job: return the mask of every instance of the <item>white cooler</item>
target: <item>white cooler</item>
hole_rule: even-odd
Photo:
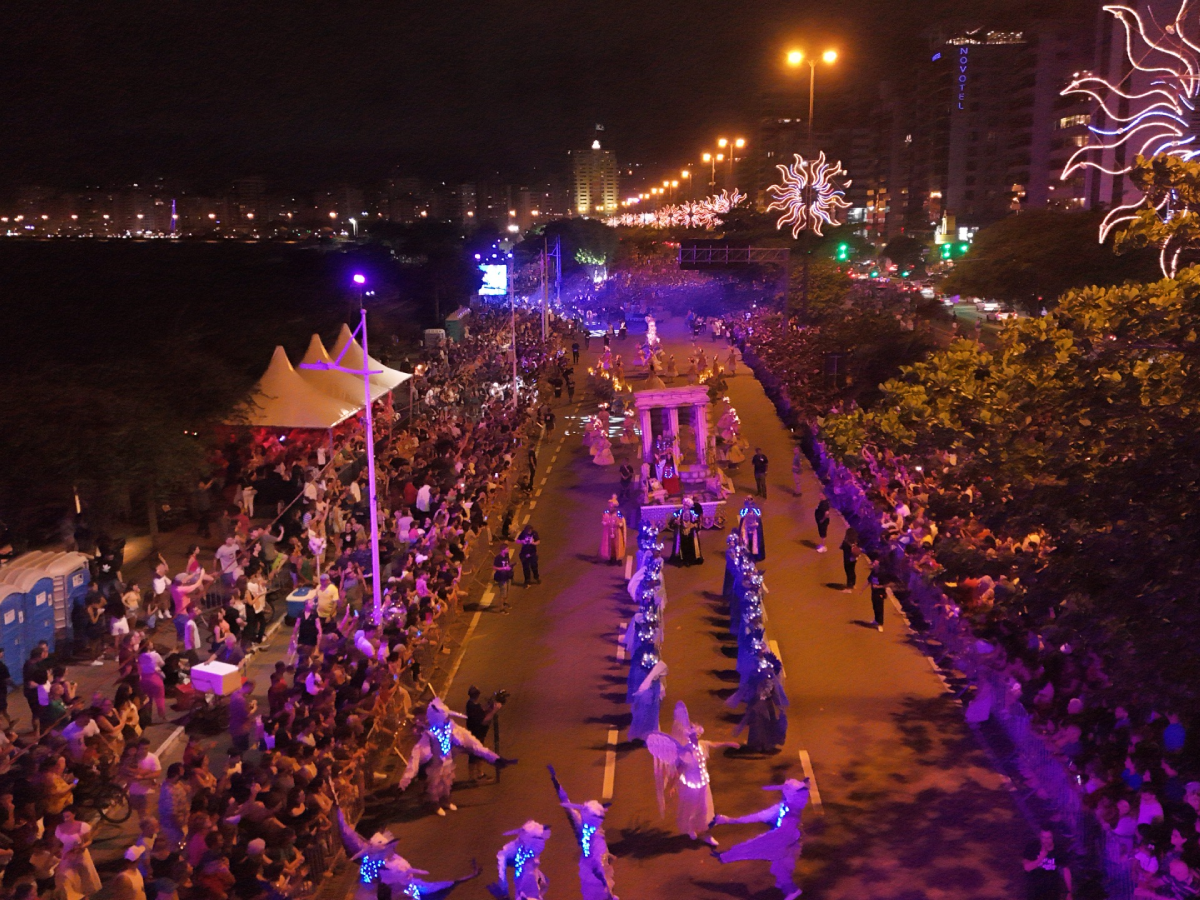
[[[237,666],[214,661],[209,663],[198,664],[191,667],[190,674],[192,686],[198,691],[225,696],[230,695],[241,687],[243,680],[240,670]]]

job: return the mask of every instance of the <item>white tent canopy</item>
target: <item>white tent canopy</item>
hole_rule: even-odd
[[[343,348],[349,346],[341,360],[341,366],[362,370],[363,364],[363,352],[348,326],[343,324],[332,353],[335,360],[342,352]],[[380,386],[387,390],[391,390],[411,378],[411,375],[385,366],[373,357],[367,357],[370,370],[380,372],[370,376],[372,383]]]
[[[307,351],[297,371],[302,378],[322,392],[338,399],[350,402],[361,408],[364,401],[364,387],[361,377],[335,370],[315,369],[305,368],[309,365],[320,363],[332,364],[333,360],[317,334],[313,334]],[[388,388],[372,381],[372,400],[377,400],[388,393]],[[341,365],[348,368],[353,368],[352,364],[348,364],[344,358]]]
[[[276,346],[268,368],[254,388],[248,401],[241,409],[243,416],[234,423],[258,427],[295,428],[331,428],[358,412],[363,406],[362,396],[357,401],[340,399],[319,389],[299,374],[292,366],[283,347]]]

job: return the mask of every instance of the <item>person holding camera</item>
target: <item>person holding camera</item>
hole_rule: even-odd
[[[485,745],[495,717],[502,707],[507,695],[505,691],[499,691],[485,703],[480,702],[481,690],[473,684],[468,691],[468,700],[465,707],[467,731],[481,743]],[[487,780],[484,768],[485,760],[475,755],[470,755],[468,767],[470,780],[477,782]]]

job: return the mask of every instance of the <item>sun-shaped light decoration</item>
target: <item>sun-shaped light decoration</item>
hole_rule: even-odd
[[[714,214],[726,214],[746,199],[747,195],[735,189],[731,192],[725,189],[718,195],[707,198],[701,202],[707,205]]]
[[[791,166],[777,165],[783,179],[781,184],[771,186],[767,190],[776,198],[766,210],[783,212],[777,223],[778,230],[790,224],[794,239],[807,227],[820,237],[824,224],[834,224],[837,211],[851,206],[844,198],[845,189],[851,185],[850,181],[839,184],[837,180],[846,174],[840,162],[830,163],[826,159],[822,151],[815,160],[806,160],[798,154],[794,154],[794,162]]]
[[[1123,5],[1109,5],[1102,8],[1120,22],[1126,32],[1125,52],[1134,76],[1149,83],[1140,93],[1125,89],[1089,72],[1080,75],[1063,90],[1062,95],[1082,95],[1094,100],[1112,127],[1104,128],[1089,124],[1089,130],[1100,139],[1078,149],[1069,160],[1060,178],[1066,180],[1083,168],[1092,168],[1112,176],[1131,173],[1138,155],[1148,158],[1165,153],[1188,161],[1200,155],[1199,137],[1192,123],[1200,90],[1200,34],[1187,35],[1184,21],[1193,0],[1182,0],[1174,21],[1161,26],[1151,15],[1147,22],[1139,11]],[[1144,198],[1135,203],[1120,205],[1109,211],[1101,225],[1100,238],[1102,243],[1117,225],[1136,219],[1139,208],[1154,208],[1162,218],[1170,218],[1169,199],[1150,205]],[[1124,166],[1106,166],[1103,157],[1108,150],[1119,154],[1124,149]]]

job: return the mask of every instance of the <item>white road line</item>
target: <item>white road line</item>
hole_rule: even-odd
[[[780,662],[781,670],[781,675],[786,679],[786,671],[783,667],[781,653],[777,641],[774,639],[769,639],[768,643],[770,650]]]
[[[474,614],[471,621],[462,643],[459,654],[449,674],[441,695],[443,700],[448,694],[464,658],[469,641],[481,618],[482,614],[482,610],[477,610]],[[489,590],[488,595],[492,594]]]
[[[479,606],[482,610],[490,607],[494,599],[494,592],[492,589],[488,589],[481,598]]]
[[[535,509],[537,504],[537,499],[530,501],[529,509],[531,511]],[[540,490],[536,493],[540,495],[541,491]]]
[[[630,555],[626,557],[625,566],[625,579],[628,580],[632,578],[634,557]]]
[[[527,513],[524,517],[521,524],[523,529],[523,527],[528,523],[530,519],[530,515]]]
[[[546,468],[543,480],[544,481],[548,480],[548,475],[552,472],[553,468],[553,461],[551,464]]]
[[[899,615],[904,616],[904,612],[900,603],[894,594],[889,590],[887,594],[895,610]]]
[[[617,642],[617,660],[622,662],[625,658],[625,643],[624,638],[626,627],[626,622],[620,622],[619,626]]]
[[[805,776],[809,779],[810,795],[810,801],[817,812],[823,815],[823,805],[817,783],[810,756],[808,752],[804,750],[799,750],[799,757]]]
[[[171,746],[175,743],[185,730],[183,726],[178,726],[163,742],[154,752],[156,757],[161,758],[163,754],[169,750]]]
[[[534,495],[536,497],[540,497],[542,493],[543,489],[539,487],[535,492]]]
[[[616,753],[616,746],[618,739],[618,729],[610,728],[608,734],[607,748],[605,755],[605,766],[601,801],[608,801],[612,799],[614,791],[615,781]]]

